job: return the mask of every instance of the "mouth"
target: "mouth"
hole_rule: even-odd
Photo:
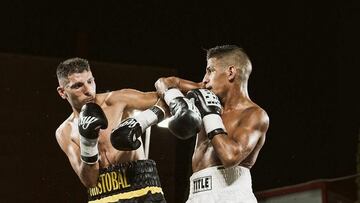
[[[96,100],[92,97],[87,99],[83,102],[88,103],[94,103],[95,101]]]

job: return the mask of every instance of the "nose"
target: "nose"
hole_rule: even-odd
[[[91,96],[91,92],[92,86],[89,84],[85,83],[85,85],[83,87],[83,91],[86,96]]]
[[[201,81],[205,84],[207,84],[209,82],[209,78],[208,78],[207,74],[205,74],[203,80]]]

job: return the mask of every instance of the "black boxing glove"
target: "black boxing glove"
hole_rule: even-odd
[[[196,106],[199,110],[201,114],[203,121],[204,127],[208,137],[211,140],[215,135],[222,134],[227,134],[222,120],[220,114],[221,116],[222,107],[218,98],[214,93],[209,90],[205,89],[194,89],[196,90],[191,90],[187,93],[186,97],[192,100],[193,99]]]
[[[103,111],[100,106],[95,103],[86,103],[81,109],[79,116],[78,128],[80,136],[80,152],[82,161],[88,164],[95,164],[98,160],[98,145],[99,129],[106,129],[108,125],[107,119]]]
[[[165,115],[165,111],[156,105],[144,111],[133,117],[128,118],[121,122],[119,126],[113,130],[110,136],[110,140],[114,148],[118,150],[125,151],[129,151],[138,149],[141,145],[139,138],[145,131],[149,127],[163,120]]]
[[[201,121],[201,116],[199,111],[194,104],[181,93],[179,89],[174,88],[167,90],[164,94],[164,99],[168,106],[169,106],[170,112],[172,116],[170,119],[168,126],[170,131],[178,138],[183,140],[188,139],[196,135],[200,131],[201,125],[202,119]]]

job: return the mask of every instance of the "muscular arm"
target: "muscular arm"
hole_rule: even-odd
[[[126,108],[131,110],[132,109],[145,110],[157,103],[159,99],[159,97],[156,92],[143,92],[133,89],[124,89],[116,91],[109,93],[111,94],[107,100],[106,102],[112,104],[117,103],[117,102],[126,104]],[[160,105],[161,106],[162,105],[158,103],[158,105]]]
[[[81,161],[80,156],[80,149],[79,145],[72,141],[70,136],[71,132],[70,127],[65,127],[63,128],[59,128],[56,132],[56,138],[58,143],[61,148],[65,153],[66,154],[73,169],[80,179],[84,186],[88,188],[90,187],[94,187],[96,184],[98,179],[99,171],[99,163],[97,163],[90,165],[85,163]]]
[[[211,141],[217,155],[220,160],[225,167],[229,167],[239,165],[243,160],[247,158],[257,145],[261,137],[265,135],[268,128],[269,123],[269,119],[265,112],[257,109],[250,114],[248,118],[242,121],[238,125],[232,133],[231,135],[225,135],[221,134],[214,137]]]
[[[163,96],[164,93],[167,89],[172,88],[178,88],[181,92],[186,93],[190,90],[193,89],[204,88],[204,83],[200,82],[198,83],[183,79],[176,77],[166,77],[168,78],[162,77],[156,81],[155,86],[159,95]]]

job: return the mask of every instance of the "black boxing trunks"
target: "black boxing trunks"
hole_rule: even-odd
[[[88,190],[88,197],[89,203],[128,203],[153,202],[166,203],[161,186],[159,177],[157,172],[155,160],[138,160],[135,161],[123,163],[106,168],[100,169],[99,174],[98,183],[96,187],[90,188]]]

